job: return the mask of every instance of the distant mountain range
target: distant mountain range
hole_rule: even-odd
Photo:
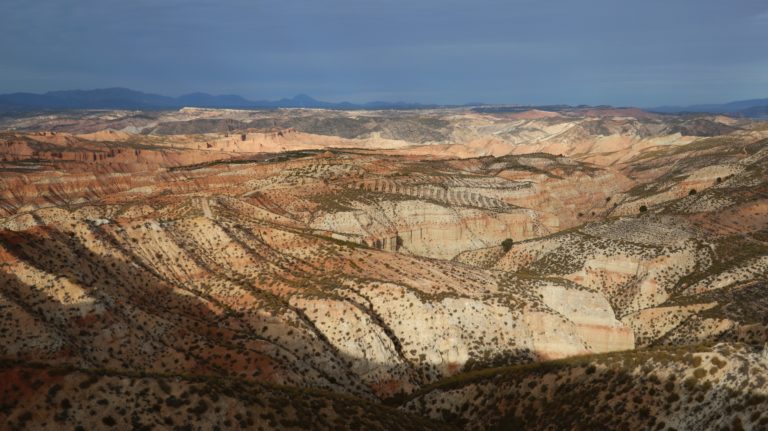
[[[318,100],[303,94],[274,101],[252,101],[236,95],[214,95],[198,92],[176,97],[172,97],[142,92],[124,88],[108,88],[106,89],[53,91],[42,94],[26,93],[16,93],[0,95],[0,112],[75,109],[116,109],[155,110],[178,109],[184,107],[250,109],[302,108],[342,109],[348,110],[361,109],[419,109],[452,106],[484,106],[483,110],[493,112],[496,108],[518,110],[535,109],[556,111],[572,107],[562,105],[548,106],[496,105],[485,105],[478,103],[463,105],[446,105],[375,101],[361,104],[346,102],[327,102]],[[718,113],[755,118],[768,118],[768,99],[754,99],[721,104],[715,104],[684,106],[664,106],[646,109],[651,112],[676,114],[683,113]]]
[[[404,109],[427,108],[439,106],[400,102],[383,102],[379,101],[362,104],[355,104],[348,102],[323,102],[303,94],[275,101],[252,101],[236,95],[212,95],[198,92],[176,97],[172,97],[142,92],[124,88],[106,88],[108,89],[53,91],[42,94],[26,93],[16,93],[0,95],[0,111],[19,111],[61,109],[132,109],[153,110],[176,109],[184,107],[252,109],[297,108],[352,109]]]
[[[755,99],[731,102],[722,104],[708,104],[685,106],[665,106],[647,109],[652,112],[665,113],[701,113],[724,114],[741,116],[755,118],[764,118],[768,119],[768,98],[762,99]]]

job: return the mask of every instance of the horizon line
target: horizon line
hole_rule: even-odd
[[[765,100],[768,105],[768,98],[756,98],[692,104],[679,103],[650,106],[645,106],[630,104],[615,105],[607,103],[594,104],[578,103],[542,103],[520,102],[484,102],[480,101],[447,103],[427,102],[418,102],[402,100],[370,100],[363,102],[351,102],[347,100],[334,101],[318,99],[305,92],[299,92],[292,96],[284,96],[276,99],[260,98],[252,99],[248,96],[235,93],[223,93],[217,94],[198,90],[174,96],[160,93],[136,89],[124,86],[110,86],[97,88],[78,88],[47,90],[42,92],[24,91],[4,92],[0,93],[0,97],[4,97],[16,95],[26,95],[43,96],[53,93],[80,92],[92,92],[114,90],[123,90],[153,96],[157,96],[172,99],[179,99],[184,97],[197,95],[217,98],[226,97],[236,97],[247,103],[273,103],[294,101],[298,99],[304,99],[310,102],[317,102],[322,104],[343,105],[348,105],[360,107],[376,104],[405,105],[416,105],[426,107],[468,107],[491,106],[530,107],[546,107],[551,106],[574,107],[600,107],[650,109],[679,109],[714,106],[742,102],[761,101]]]

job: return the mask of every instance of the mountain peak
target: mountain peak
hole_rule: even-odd
[[[202,92],[194,92],[177,97],[172,97],[138,91],[122,87],[112,87],[99,89],[50,91],[44,94],[18,93],[0,95],[0,111],[24,111],[40,109],[176,109],[186,107],[253,109],[299,108],[348,109],[363,109],[370,108],[368,104],[361,105],[345,102],[337,103],[320,101],[304,93],[298,94],[292,98],[285,98],[275,101],[264,100],[258,101],[249,100],[237,95],[213,95]],[[426,105],[397,103],[383,105],[387,109],[424,107]]]
[[[302,94],[298,94],[291,99],[292,101],[299,102],[317,102],[317,100],[306,94],[300,93]]]

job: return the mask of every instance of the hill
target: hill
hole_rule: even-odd
[[[124,88],[108,88],[106,89],[59,91],[53,91],[42,94],[24,93],[16,93],[0,95],[0,112],[11,112],[43,110],[107,109],[156,110],[178,109],[184,107],[248,109],[305,108],[340,109],[410,109],[429,107],[425,105],[401,102],[372,102],[363,104],[323,102],[302,94],[296,96],[275,101],[251,101],[235,95],[214,95],[198,92],[175,97],[171,97],[141,92]]]
[[[661,115],[633,109],[580,107],[555,110],[480,111],[469,108],[376,111],[183,109],[159,111],[107,110],[29,113],[0,118],[0,388],[0,422],[14,428],[201,427],[287,429],[501,429],[619,428],[635,429],[764,428],[766,365],[764,347],[768,337],[768,128],[764,122],[714,115]]]
[[[754,99],[737,101],[721,104],[711,104],[684,106],[665,106],[648,109],[653,112],[681,114],[679,113],[698,113],[725,114],[742,116],[754,118],[768,118],[768,98],[762,99]]]

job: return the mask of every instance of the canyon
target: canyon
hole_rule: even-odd
[[[242,110],[190,108],[162,111],[103,110],[34,112],[0,117],[0,394],[0,419],[10,429],[112,426],[157,429],[195,422],[199,428],[344,429],[553,429],[605,426],[610,428],[691,429],[707,426],[765,429],[768,386],[768,125],[762,121],[718,115],[662,115],[631,108],[488,109],[463,107],[409,110],[353,111],[313,109]]]

